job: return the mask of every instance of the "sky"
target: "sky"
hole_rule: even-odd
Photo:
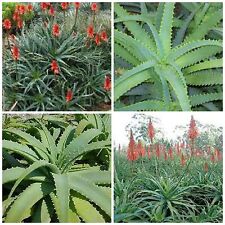
[[[161,124],[160,125],[162,128],[166,137],[174,139],[176,139],[178,133],[174,132],[174,128],[178,125],[182,125],[189,124],[191,116],[192,115],[194,116],[195,120],[196,120],[205,125],[210,124],[212,124],[218,127],[223,126],[224,122],[224,120],[222,112],[165,112],[152,112],[148,113],[143,113],[141,114],[151,115],[155,117],[157,117],[161,120]],[[115,112],[113,115],[113,121],[112,125],[113,131],[113,140],[116,145],[121,144],[122,146],[128,144],[128,138],[126,135],[125,127],[129,124],[132,119],[132,116],[136,113],[126,112]]]

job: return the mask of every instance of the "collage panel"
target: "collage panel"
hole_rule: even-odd
[[[33,222],[40,223],[64,223],[68,222],[73,223],[106,223],[111,222],[111,114],[68,114],[62,115],[32,114],[8,115],[3,115],[2,156],[2,197],[3,217],[2,219],[4,223],[29,223]]]
[[[224,124],[223,113],[213,112],[215,113],[201,112],[195,113],[177,112],[163,113],[158,112],[152,113],[118,112],[113,114],[113,119],[114,165],[114,223],[222,223],[223,219],[223,126]]]
[[[160,2],[125,2],[120,2],[114,3],[114,12],[115,16],[114,23],[114,69],[115,77],[114,100],[115,111],[222,111],[223,106],[223,78],[222,74],[223,66],[223,25],[222,21],[223,17],[223,2]]]
[[[2,2],[2,18],[3,34],[2,39],[3,45],[2,68],[3,90],[3,111],[106,111],[111,110],[111,2],[101,2],[57,2],[52,3],[42,2]]]

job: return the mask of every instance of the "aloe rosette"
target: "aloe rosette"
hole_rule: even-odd
[[[44,121],[38,120],[35,128],[32,128],[35,134],[29,132],[30,129],[26,130],[17,128],[9,127],[3,130],[3,137],[7,137],[3,140],[3,163],[8,166],[3,171],[3,187],[5,191],[3,205],[3,222],[23,222],[27,220],[34,222],[101,222],[110,221],[111,205],[111,173],[109,168],[111,143],[110,138],[110,121],[108,116],[89,115],[84,117],[75,125],[69,125],[69,123],[59,122],[65,126],[56,128],[47,126]],[[50,120],[50,123],[55,122],[56,118]]]
[[[116,109],[128,111],[137,110],[149,110],[157,111],[181,110],[185,111],[196,110],[221,110],[217,103],[222,101],[222,60],[221,55],[223,48],[221,38],[212,39],[208,38],[208,33],[222,21],[222,9],[218,9],[212,5],[196,4],[195,10],[184,20],[179,19],[174,16],[175,3],[159,3],[156,13],[152,15],[142,2],[142,9],[140,14],[131,14],[123,8],[120,4],[115,3],[115,12],[117,16],[115,20],[115,25],[122,23],[125,26],[118,26],[114,33],[115,39],[115,54],[117,59],[127,63],[129,68],[122,69],[122,74],[115,79],[115,97],[114,95]],[[130,97],[127,102],[122,99],[127,97]],[[139,86],[146,83],[146,88]],[[143,95],[135,100],[135,96]]]

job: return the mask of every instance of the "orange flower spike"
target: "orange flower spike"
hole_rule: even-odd
[[[20,29],[22,29],[23,25],[23,22],[20,18],[17,22],[17,27]]]
[[[52,32],[53,36],[58,37],[60,34],[60,28],[58,24],[54,24],[52,28]]]
[[[15,61],[19,60],[20,54],[19,48],[17,46],[13,46],[13,48],[11,50],[13,58]]]
[[[47,7],[51,6],[49,4],[45,2],[41,2],[40,5],[42,11],[45,11],[47,9],[49,8]]]
[[[198,134],[199,136],[198,130],[196,124],[196,123],[193,116],[191,116],[191,119],[189,127],[188,135],[190,139],[194,139],[197,138]]]
[[[155,133],[153,125],[151,119],[150,120],[148,126],[148,135],[151,141],[151,143],[153,143],[153,139],[155,135]]]
[[[26,9],[25,5],[20,5],[19,8],[19,13],[20,15],[24,15],[26,11]]]
[[[135,150],[136,146],[132,131],[131,129],[130,131],[130,137],[127,153],[127,157],[129,161],[133,161],[137,159],[138,157],[138,155],[136,151]]]
[[[53,6],[51,6],[49,10],[49,15],[51,16],[55,16],[55,10]]]
[[[104,88],[106,91],[110,91],[111,89],[111,80],[110,75],[106,75],[105,77],[104,84]]]
[[[10,30],[11,29],[11,25],[12,25],[10,20],[9,19],[5,19],[3,22],[3,26],[6,30]]]
[[[54,73],[55,75],[59,74],[59,69],[58,64],[56,60],[52,60],[51,65],[51,69]]]
[[[91,10],[95,12],[96,11],[98,10],[98,6],[97,3],[92,3],[91,6]]]
[[[67,2],[62,2],[61,5],[62,10],[67,10],[69,5],[69,3]]]
[[[71,89],[68,89],[67,91],[66,98],[66,102],[70,102],[71,101],[73,97],[73,93]]]
[[[171,147],[170,147],[168,151],[168,155],[170,159],[173,159],[173,151]]]
[[[80,8],[81,4],[80,2],[74,2],[75,9],[78,10]]]
[[[27,10],[28,12],[32,12],[33,10],[33,5],[32,4],[28,4],[27,6]]]
[[[160,147],[158,143],[156,146],[156,157],[159,158],[160,158]]]
[[[102,41],[107,42],[108,42],[108,37],[106,31],[102,31],[100,34],[100,37]]]
[[[101,43],[100,35],[98,34],[96,34],[95,38],[95,42],[98,47]]]
[[[87,36],[92,39],[93,37],[94,39],[94,29],[93,25],[89,25],[87,28]]]

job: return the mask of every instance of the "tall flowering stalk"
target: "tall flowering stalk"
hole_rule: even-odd
[[[150,120],[148,126],[148,135],[150,139],[151,143],[152,145],[153,143],[153,139],[155,135],[155,133],[153,125],[151,119]]]
[[[79,2],[74,2],[75,14],[74,22],[73,29],[72,30],[76,32],[76,27],[78,15],[79,9],[81,5],[81,3]]]
[[[194,142],[196,138],[197,138],[199,134],[198,129],[196,125],[196,123],[193,116],[191,116],[191,119],[189,127],[188,136],[190,140],[191,146],[191,155],[193,155],[194,151]]]
[[[128,147],[127,152],[127,158],[128,160],[133,162],[134,161],[138,159],[138,155],[136,151],[136,144],[134,139],[132,130],[130,130],[130,138]]]

